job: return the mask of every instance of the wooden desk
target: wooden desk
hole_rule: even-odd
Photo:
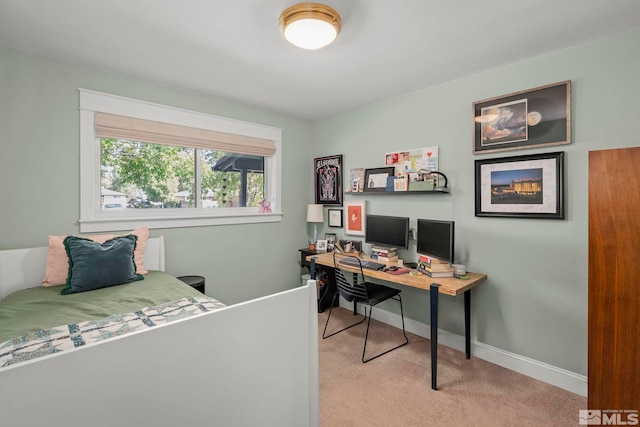
[[[453,296],[464,295],[465,337],[465,348],[466,358],[470,359],[470,319],[471,289],[488,279],[486,274],[467,272],[469,279],[458,279],[453,277],[437,278],[432,278],[426,275],[412,276],[408,274],[395,275],[382,271],[363,269],[364,275],[368,277],[421,289],[428,290],[430,294],[430,318],[431,340],[431,355],[432,389],[437,391],[437,353],[438,331],[438,294]],[[311,278],[315,278],[315,263],[327,267],[334,267],[333,253],[309,255],[307,259],[310,263],[310,270]],[[340,267],[348,271],[359,272],[359,269],[344,265]],[[369,260],[368,256],[361,259]]]

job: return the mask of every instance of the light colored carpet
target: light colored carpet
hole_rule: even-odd
[[[320,409],[320,427],[399,426],[563,426],[578,425],[578,410],[587,408],[586,398],[474,357],[468,360],[463,353],[441,345],[438,351],[438,391],[431,390],[430,351],[430,340],[407,333],[410,343],[366,364],[360,362],[367,322],[323,340],[322,333],[328,314],[327,310],[319,315]],[[400,329],[372,320],[366,356],[374,355],[401,342],[403,338]],[[342,308],[334,308],[328,332],[335,331],[355,321],[352,312]]]

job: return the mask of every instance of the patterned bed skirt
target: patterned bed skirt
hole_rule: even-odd
[[[150,307],[146,307],[131,313],[115,314],[99,320],[86,321],[52,328],[31,333],[5,342],[0,344],[0,369],[9,366],[22,362],[99,342],[135,331],[143,330],[182,319],[213,311],[226,305],[210,297],[196,297],[184,298]]]

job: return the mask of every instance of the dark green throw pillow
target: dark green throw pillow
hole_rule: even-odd
[[[64,245],[69,259],[69,271],[65,286],[61,292],[63,295],[87,291],[131,282],[144,279],[142,275],[136,274],[136,267],[134,259],[134,252],[138,236],[132,235],[125,235],[108,240],[102,244],[85,238],[74,236],[69,236],[64,239]]]

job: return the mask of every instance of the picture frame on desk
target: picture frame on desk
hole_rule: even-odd
[[[337,241],[337,235],[333,233],[325,233],[325,239],[327,242],[327,249],[326,247],[327,252],[332,252],[334,249],[335,245]]]
[[[318,239],[316,243],[316,252],[318,252],[322,253],[327,252],[328,244],[327,240],[322,240]]]
[[[550,219],[564,219],[564,152],[549,153],[480,160],[475,160],[475,217],[504,217]]]
[[[383,167],[379,168],[367,169],[365,171],[365,183],[364,192],[382,192],[386,191],[387,185],[387,177],[393,177],[395,172],[395,167]]]

